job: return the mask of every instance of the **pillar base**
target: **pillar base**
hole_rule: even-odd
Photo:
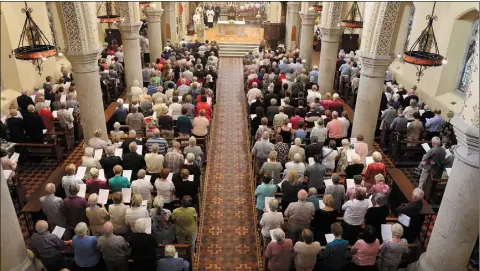
[[[37,269],[34,262],[33,261],[27,254],[23,262],[21,263],[17,266],[9,270],[10,271],[36,271]]]

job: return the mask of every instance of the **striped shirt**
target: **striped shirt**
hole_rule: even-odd
[[[158,148],[158,153],[161,154],[166,154],[168,148],[168,144],[167,140],[161,137],[155,137],[155,136],[153,137],[148,139],[145,144],[149,151],[151,150],[151,146],[154,144],[158,144],[159,150]]]

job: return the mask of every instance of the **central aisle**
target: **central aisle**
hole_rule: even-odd
[[[198,249],[195,262],[195,270],[224,271],[248,271],[261,270],[262,260],[260,253],[258,233],[255,224],[256,216],[255,209],[254,186],[252,172],[246,106],[243,77],[243,68],[241,58],[223,58],[219,59],[219,75],[217,83],[216,102],[214,110],[214,118],[210,132],[210,146],[201,206],[200,228],[198,238]]]

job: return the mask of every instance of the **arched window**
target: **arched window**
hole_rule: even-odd
[[[412,4],[409,8],[409,13],[407,21],[406,29],[406,33],[403,49],[402,53],[403,52],[407,51],[410,49],[408,48],[411,35],[411,31],[415,13],[415,6]]]
[[[474,67],[475,50],[478,45],[478,40],[477,36],[479,35],[479,19],[476,19],[472,24],[472,29],[471,34],[467,42],[464,57],[462,64],[459,69],[461,69],[457,87],[460,91],[464,92],[467,90],[470,83],[471,73]]]

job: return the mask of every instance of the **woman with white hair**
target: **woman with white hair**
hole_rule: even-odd
[[[182,166],[182,169],[188,169],[190,175],[194,175],[194,181],[198,188],[200,187],[200,183],[201,171],[199,165],[196,163],[195,158],[195,154],[193,153],[187,153],[185,157],[187,162]]]
[[[89,195],[88,199],[88,203],[89,207],[86,208],[86,216],[89,222],[90,227],[93,235],[99,237],[102,233],[102,228],[106,221],[108,221],[110,216],[108,212],[102,204],[102,208],[98,206],[98,195],[95,193]]]
[[[305,149],[301,147],[302,139],[300,138],[295,138],[294,143],[293,147],[292,145],[289,151],[288,156],[289,161],[292,161],[294,158],[295,154],[300,154],[301,156],[301,160],[304,161],[305,159]]]
[[[408,243],[406,239],[402,239],[403,233],[404,231],[402,225],[396,223],[391,227],[392,233],[392,240],[388,240],[384,241],[380,248],[380,254],[379,267],[380,271],[392,271],[396,270],[400,262],[403,253],[408,253]]]
[[[164,244],[168,244],[173,243],[175,239],[174,232],[173,224],[169,220],[170,214],[171,216],[171,211],[163,208],[164,206],[164,199],[162,195],[157,195],[153,201],[153,207],[150,211],[150,215],[152,220],[152,233],[155,237],[158,243]]]
[[[89,179],[86,180],[86,193],[90,194],[94,193],[98,194],[100,189],[109,189],[108,185],[106,180],[100,180],[99,177],[99,170],[96,168],[91,168],[89,172]]]
[[[135,230],[133,234],[129,237],[129,246],[131,250],[130,258],[133,260],[132,269],[133,270],[152,271],[156,271],[156,249],[158,246],[157,240],[155,238],[152,234],[146,232],[146,228],[147,222],[144,220],[150,220],[150,217],[142,219],[136,219],[134,226]]]
[[[144,134],[144,124],[145,126],[144,116],[142,113],[138,112],[138,107],[132,104],[130,112],[127,116],[125,122],[129,127],[130,130],[135,130],[137,135],[141,138]]]
[[[72,239],[71,245],[73,250],[74,256],[74,261],[76,266],[80,267],[80,269],[93,270],[97,270],[100,259],[100,254],[97,248],[97,236],[90,236],[90,233],[87,224],[83,222],[79,222],[74,229],[75,235]]]
[[[374,177],[376,184],[372,186],[368,192],[369,195],[374,195],[378,193],[382,193],[388,195],[390,192],[390,187],[386,184],[385,183],[385,178],[382,174],[378,174]]]
[[[270,231],[282,227],[284,223],[284,218],[282,213],[277,211],[279,204],[278,200],[273,199],[268,202],[265,202],[265,205],[268,205],[270,212],[264,212],[260,219],[259,223],[262,228],[261,231],[263,239],[263,247],[265,250],[267,246],[271,241],[271,236]]]
[[[374,162],[369,164],[366,169],[364,176],[365,177],[364,184],[366,188],[368,192],[372,186],[376,184],[375,177],[377,174],[381,174],[386,177],[386,170],[385,165],[382,161],[382,156],[379,152],[375,151],[374,153],[373,151],[372,157]]]
[[[86,167],[87,167],[87,171],[88,173],[88,169],[93,168],[101,169],[102,167],[98,160],[94,158],[94,149],[90,147],[86,147],[84,151],[84,155],[82,157],[82,162],[81,166]]]
[[[342,139],[341,141],[342,145],[342,149],[340,151],[339,158],[337,166],[337,172],[344,172],[348,165],[347,153],[350,149],[350,143],[348,139]]]
[[[281,229],[278,228],[273,230],[272,234],[272,238],[274,242],[270,242],[267,247],[265,251],[265,257],[268,261],[268,267],[270,271],[286,271],[290,270],[291,261],[292,257],[293,243],[291,239],[285,239],[285,232]]]
[[[329,146],[324,146],[322,150],[323,158],[322,163],[325,167],[328,173],[329,172],[333,172],[335,168],[335,161],[338,155],[338,151],[336,149],[336,141],[331,139],[328,145]]]
[[[124,108],[124,103],[123,99],[119,98],[117,101],[117,107],[115,111],[115,116],[117,121],[121,124],[125,124],[126,118],[128,114],[129,108],[125,107]]]
[[[138,219],[150,218],[149,214],[146,208],[142,208],[142,204],[143,200],[142,196],[139,194],[133,194],[132,198],[131,199],[131,208],[127,209],[126,212],[125,218],[126,222],[130,225],[132,232],[136,232],[135,224]]]
[[[413,114],[419,112],[419,109],[417,101],[414,99],[410,99],[409,106],[406,107],[403,112],[405,117],[407,120],[412,121],[414,120]]]
[[[293,170],[296,172],[299,179],[299,181],[303,181],[304,178],[303,178],[305,171],[306,167],[304,161],[303,163],[303,158],[300,153],[296,153],[293,158],[293,161],[287,162],[285,165],[285,170],[284,174],[288,172],[287,171]]]
[[[202,166],[203,152],[200,146],[196,146],[197,142],[196,137],[192,136],[188,139],[189,144],[188,146],[184,148],[184,155],[186,155],[189,153],[193,153],[195,157],[194,161],[198,166]]]
[[[324,144],[326,139],[327,139],[327,130],[325,127],[323,118],[319,118],[316,123],[310,134],[310,139],[312,136],[316,136],[318,138],[318,142],[322,144],[322,145]]]
[[[113,137],[117,136],[121,138],[127,137],[124,131],[120,130],[121,125],[118,121],[116,122],[115,122],[113,126],[113,130],[111,131],[110,132],[110,136]]]
[[[167,245],[165,248],[165,257],[161,258],[158,262],[157,266],[157,270],[189,270],[190,265],[189,262],[181,258],[175,258],[176,252],[176,248],[172,245]]]
[[[88,144],[88,146],[94,149],[94,150],[101,149],[106,149],[106,148],[108,145],[107,141],[101,138],[103,134],[103,131],[100,129],[96,129],[94,132],[94,137],[89,139]]]

